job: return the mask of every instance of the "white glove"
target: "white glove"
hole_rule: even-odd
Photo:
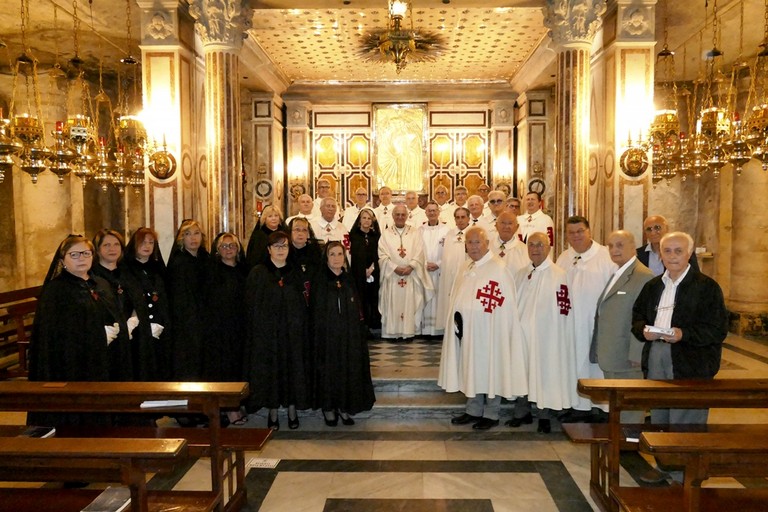
[[[132,333],[139,323],[139,320],[135,313],[134,315],[127,319],[127,326],[129,335],[129,339],[132,339]]]
[[[155,338],[159,339],[164,329],[164,326],[156,323],[151,323],[151,328],[152,336]]]
[[[117,338],[120,331],[119,323],[114,323],[113,325],[109,326],[110,325],[104,326],[107,338],[107,343],[108,345]]]

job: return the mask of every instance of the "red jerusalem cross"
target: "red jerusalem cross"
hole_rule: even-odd
[[[560,314],[567,316],[572,306],[569,298],[568,289],[566,285],[560,285],[560,291],[556,292],[558,306],[560,309]]]
[[[405,287],[407,285],[407,281],[402,278],[396,283],[401,287]]]
[[[499,286],[498,288],[499,283],[495,281],[489,280],[489,284],[477,290],[476,298],[480,300],[482,306],[484,306],[484,311],[491,314],[495,308],[502,305],[505,299],[502,295]]]
[[[400,246],[398,253],[401,258],[404,258],[406,255],[406,249],[402,246]]]

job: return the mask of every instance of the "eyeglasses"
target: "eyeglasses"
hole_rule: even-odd
[[[277,249],[288,249],[288,244],[286,243],[282,244],[275,244],[271,246],[272,248]]]
[[[495,205],[503,203],[505,201],[502,199],[493,199],[488,201],[490,204],[494,204]]]
[[[662,228],[662,226],[657,224],[655,225],[649,226],[644,228],[644,231],[648,233],[650,233],[654,231],[657,232],[661,232]]]
[[[222,250],[237,249],[238,247],[236,243],[224,243],[219,245],[219,249]]]
[[[93,254],[93,251],[89,250],[85,250],[83,251],[73,251],[68,253],[71,259],[77,260],[83,257],[87,258],[91,258]]]

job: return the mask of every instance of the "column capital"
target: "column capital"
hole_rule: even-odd
[[[311,102],[305,101],[286,101],[286,127],[289,129],[308,129],[310,122],[310,118],[309,118],[312,106]]]
[[[655,10],[656,0],[617,0],[617,40],[622,41],[628,41],[649,42],[655,45]]]
[[[195,25],[196,31],[202,40],[203,46],[215,45],[229,47],[233,49],[239,49],[242,45],[243,40],[247,37],[247,31],[252,25],[253,10],[249,5],[249,0],[189,0],[189,13],[196,20]]]
[[[605,13],[607,5],[606,0],[547,0],[544,10],[544,25],[550,29],[549,35],[554,42],[561,46],[590,45],[602,24],[601,16]]]

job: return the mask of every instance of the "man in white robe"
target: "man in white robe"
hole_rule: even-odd
[[[329,181],[324,178],[320,178],[317,182],[317,196],[314,200],[312,214],[315,218],[319,218],[321,215],[321,205],[324,198],[331,197],[331,186]]]
[[[491,231],[491,228],[483,214],[483,199],[478,195],[471,195],[467,201],[467,207],[470,211],[469,226],[472,227],[474,226],[481,227],[487,232]]]
[[[311,223],[315,236],[321,245],[323,245],[330,241],[341,241],[348,250],[350,246],[349,237],[349,233],[342,223],[337,220],[337,203],[335,199],[331,197],[326,197],[321,204],[321,215],[313,220]]]
[[[442,345],[438,384],[448,392],[461,391],[467,398],[466,412],[460,416],[452,418],[451,423],[457,425],[473,423],[473,429],[486,430],[498,425],[501,397],[511,398],[528,394],[525,345],[518,315],[514,278],[500,259],[490,251],[486,232],[482,228],[472,227],[466,233],[466,250],[470,260],[454,284],[450,309],[453,322],[447,326]]]
[[[557,258],[557,265],[566,271],[573,304],[575,343],[575,365],[576,379],[585,378],[603,378],[603,373],[597,364],[589,361],[589,353],[598,300],[604,288],[618,268],[612,260],[606,247],[592,240],[588,220],[580,216],[571,216],[566,222],[566,237],[570,246]],[[607,418],[604,411],[586,397],[580,397],[573,405],[574,410],[560,420],[565,422],[584,421],[601,421]],[[572,383],[576,390],[577,379]]]
[[[370,207],[367,203],[367,190],[361,187],[355,191],[355,204],[345,209],[343,214],[342,223],[349,232],[351,230],[360,212],[363,208]]]
[[[392,218],[392,211],[395,205],[392,202],[392,190],[388,187],[385,186],[380,188],[379,193],[380,204],[374,210],[375,215],[380,228],[382,231],[393,225]]]
[[[427,220],[425,212],[418,204],[419,197],[415,191],[408,191],[405,196],[405,201],[408,211],[408,216],[407,223],[416,228],[419,228]]]
[[[496,232],[491,235],[491,250],[501,258],[514,276],[518,270],[528,266],[530,261],[526,245],[521,242],[516,235],[518,227],[516,215],[509,211],[502,211],[499,215],[496,221]]]
[[[484,222],[494,230],[495,230],[496,220],[501,212],[505,210],[506,206],[505,202],[506,200],[503,192],[497,190],[489,193],[488,204],[489,208],[489,212],[484,215]],[[489,237],[493,237],[489,232]]]
[[[299,211],[296,215],[286,218],[286,225],[289,226],[291,221],[295,218],[306,218],[310,222],[315,218],[312,214],[314,204],[313,199],[307,194],[303,194],[298,197]]]
[[[426,270],[423,242],[419,231],[406,223],[407,217],[407,208],[403,205],[396,205],[393,210],[393,219],[394,225],[382,231],[382,235],[379,241],[378,253],[381,279],[379,293],[379,310],[382,316],[382,339],[410,339],[420,332],[424,305],[433,297],[433,290],[431,280]]]
[[[421,333],[427,335],[442,335],[444,328],[442,320],[438,327],[437,308],[441,285],[442,259],[446,236],[449,230],[449,226],[439,221],[439,205],[434,201],[428,201],[425,210],[427,221],[419,227],[424,244],[424,249],[426,261],[426,269],[432,281],[434,292],[433,298],[426,303],[424,308],[422,328]]]
[[[486,183],[482,183],[476,190],[476,194],[482,198],[483,204],[483,215],[487,215],[490,211],[490,207],[488,203],[489,195],[491,191],[491,187]]]
[[[536,192],[528,192],[524,198],[526,213],[518,216],[519,231],[518,234],[521,241],[526,242],[529,235],[535,232],[543,232],[548,235],[550,242],[550,246],[554,246],[554,224],[552,218],[545,214],[541,208],[541,196]]]
[[[438,300],[436,316],[436,328],[445,329],[446,322],[451,326],[453,319],[447,317],[450,303],[450,296],[455,279],[467,259],[465,245],[465,235],[469,220],[469,210],[464,207],[457,207],[454,211],[454,223],[456,227],[450,229],[446,235],[442,258],[441,273],[441,284],[437,294]]]
[[[528,235],[527,250],[530,259],[528,265],[515,274],[519,312],[528,354],[528,396],[517,398],[512,419],[506,422],[507,426],[516,427],[532,423],[530,402],[536,402],[539,411],[538,433],[551,433],[552,410],[568,409],[576,395],[573,385],[574,377],[573,316],[565,271],[555,265],[548,256],[550,251],[548,236],[542,232]]]
[[[434,195],[435,193],[434,201],[438,204],[439,210],[439,220],[444,223],[450,228],[454,227],[453,220],[453,211],[457,207],[448,201],[449,193],[448,188],[443,185],[438,185],[435,190]]]

